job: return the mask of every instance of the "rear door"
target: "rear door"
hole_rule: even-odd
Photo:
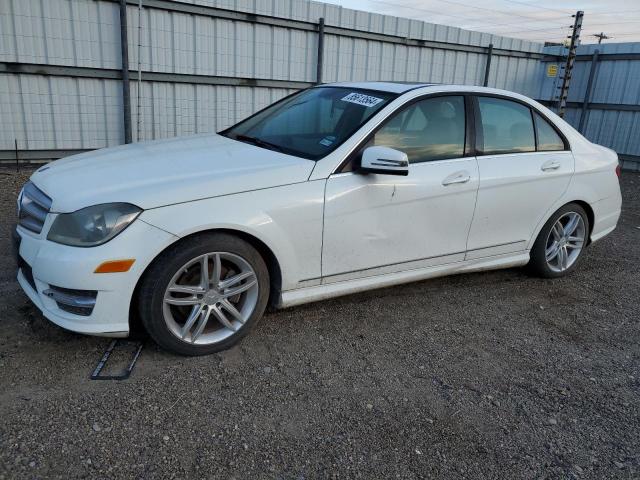
[[[507,97],[489,96],[476,96],[476,130],[480,183],[478,192],[476,210],[469,235],[467,259],[479,258],[525,250],[539,222],[549,214],[549,210],[566,189],[574,170],[574,160],[566,141],[549,121],[525,104]]]

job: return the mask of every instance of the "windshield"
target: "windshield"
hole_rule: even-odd
[[[299,92],[276,103],[221,133],[229,138],[312,160],[320,159],[338,147],[370,118],[398,95],[391,93],[340,87],[316,87]]]

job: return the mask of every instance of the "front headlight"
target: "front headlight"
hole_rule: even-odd
[[[90,247],[100,245],[107,242],[116,236],[135,220],[142,210],[137,206],[126,203],[112,203],[91,206],[71,213],[59,214],[56,218],[47,236],[48,240],[66,245],[81,247]]]

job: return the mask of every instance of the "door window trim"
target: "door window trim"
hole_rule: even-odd
[[[465,142],[463,155],[458,157],[438,159],[413,163],[412,165],[454,160],[462,158],[476,157],[476,147],[477,143],[475,137],[476,131],[475,127],[476,123],[473,106],[472,93],[462,91],[460,92],[440,92],[428,93],[417,97],[410,100],[392,112],[377,126],[357,144],[355,148],[349,153],[332,174],[351,173],[345,172],[345,168],[354,162],[359,152],[375,135],[378,131],[382,129],[391,118],[407,109],[412,107],[416,103],[430,98],[443,97],[448,96],[463,97],[465,116]]]
[[[475,134],[475,146],[476,156],[524,155],[534,153],[553,153],[571,151],[570,144],[566,137],[549,117],[538,109],[523,100],[506,95],[490,93],[479,93],[477,92],[472,94],[471,102],[473,106],[473,111]],[[515,151],[494,153],[486,153],[483,151],[484,145],[482,122],[480,111],[479,102],[480,97],[496,98],[514,102],[522,105],[528,108],[530,115],[534,133],[535,145],[535,150],[530,152]],[[563,142],[564,148],[561,150],[539,150],[538,130],[536,125],[534,113],[538,115],[551,126]]]

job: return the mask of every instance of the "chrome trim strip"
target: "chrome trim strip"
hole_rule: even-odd
[[[29,203],[24,202],[20,205],[22,213],[23,213],[34,218],[42,223],[46,220],[47,211],[36,202],[33,201]]]
[[[52,203],[52,199],[39,189],[33,182],[30,181],[25,184],[24,188],[24,192],[30,199],[36,203],[45,210],[50,211]]]
[[[529,260],[529,252],[520,253],[516,252],[507,254],[498,255],[470,261],[463,261],[422,268],[365,277],[341,281],[311,287],[307,287],[284,291],[280,293],[278,308],[284,308],[316,301],[379,288],[383,288],[406,283],[448,275],[454,273],[490,269],[504,268],[526,264]]]
[[[320,280],[343,275],[364,272],[371,270],[379,269],[429,260],[440,259],[452,256],[457,255],[484,250],[526,242],[524,239],[520,241],[516,241],[503,243],[490,246],[454,252],[446,254],[426,257],[398,262],[378,265],[361,269],[347,271],[318,277],[314,277],[301,280],[298,283]],[[337,175],[350,174],[354,172],[345,172],[342,174]],[[482,259],[487,257],[478,257]],[[409,271],[409,269],[400,271]],[[288,290],[286,291],[291,291],[296,289]]]
[[[28,181],[24,186],[19,197],[18,224],[35,233],[40,234],[52,205],[52,199],[43,192],[32,182]]]
[[[23,217],[19,219],[19,225],[28,230],[32,232],[37,234],[41,233],[43,225],[36,220],[32,217]]]
[[[96,302],[96,298],[87,296],[86,297],[73,295],[61,292],[54,289],[45,289],[42,293],[46,296],[52,299],[58,303],[73,307],[86,308],[91,308],[95,307]]]
[[[473,252],[504,246],[512,245],[525,242],[526,244],[527,240],[517,240],[519,241],[514,241],[497,244],[484,247],[480,247],[472,249],[468,249],[467,252]]]
[[[390,166],[408,166],[408,162],[406,161],[395,160],[389,159],[384,159],[380,158],[375,161],[379,162],[383,162],[378,165],[388,164]]]
[[[384,163],[371,162],[371,164],[369,165],[383,167],[388,170],[393,171],[402,171],[402,170],[407,168],[409,166],[407,165],[396,165]]]

